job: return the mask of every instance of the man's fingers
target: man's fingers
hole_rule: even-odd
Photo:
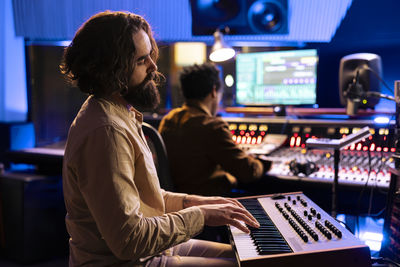
[[[246,224],[252,227],[257,228],[260,226],[258,222],[254,219],[254,221],[252,217],[247,216],[247,214],[239,213],[241,212],[235,212],[237,213],[232,213],[231,218],[232,219],[243,221]]]
[[[249,229],[244,225],[238,221],[237,220],[233,220],[230,222],[230,226],[231,225],[248,234],[250,233]]]
[[[239,208],[234,212],[238,212],[244,215],[242,220],[243,220],[249,225],[253,227],[258,228],[260,226],[258,222],[250,212],[245,209]]]
[[[238,201],[239,200],[234,199],[229,199],[232,203],[244,209],[246,208]]]

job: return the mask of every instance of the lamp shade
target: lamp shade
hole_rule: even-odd
[[[215,40],[210,53],[209,57],[211,61],[216,62],[220,62],[228,60],[234,57],[235,55],[235,50],[224,42],[223,38],[223,34],[217,29],[214,34],[214,38]]]

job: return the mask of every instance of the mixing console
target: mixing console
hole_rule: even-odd
[[[284,147],[271,153],[267,158],[274,162],[273,167],[268,174],[278,176],[285,179],[303,179],[306,181],[332,182],[334,177],[334,170],[333,151],[329,150],[320,150],[318,149],[308,150],[300,148],[288,148]],[[389,188],[390,178],[390,174],[387,166],[394,167],[393,160],[389,154],[390,153],[371,152],[371,157],[368,156],[368,152],[364,151],[345,151],[341,152],[339,168],[339,184],[344,184],[348,185],[361,186],[365,185],[385,188]],[[313,173],[297,173],[290,165],[291,161],[301,165],[306,165],[312,163],[316,164]]]
[[[266,157],[275,163],[268,174],[284,179],[301,180],[306,182],[331,183],[334,176],[333,149],[310,149],[305,145],[307,138],[322,138],[339,139],[356,132],[366,125],[370,127],[372,135],[366,139],[351,145],[341,150],[339,169],[339,184],[350,186],[363,186],[385,188],[389,188],[390,178],[388,167],[394,167],[392,156],[395,151],[394,133],[393,124],[382,126],[376,125],[372,120],[292,120],[284,118],[224,118],[228,123],[235,142],[250,153],[262,154],[263,150]],[[274,143],[269,140],[268,135],[275,135],[285,136],[285,142]]]

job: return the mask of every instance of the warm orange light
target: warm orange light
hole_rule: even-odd
[[[290,147],[294,147],[295,143],[296,140],[294,136],[292,136],[290,140]]]
[[[299,147],[301,143],[301,137],[299,136],[297,136],[296,141],[296,147]]]
[[[257,144],[260,144],[262,140],[262,138],[263,137],[259,136],[257,138]]]
[[[370,151],[375,151],[376,146],[375,143],[372,143],[370,146]]]
[[[253,139],[249,136],[248,135],[246,142],[248,144],[252,143],[251,142],[251,139]]]

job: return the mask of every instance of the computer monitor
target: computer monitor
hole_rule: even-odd
[[[235,96],[237,105],[251,106],[306,105],[311,105],[316,104],[317,92],[316,94],[318,54],[316,49],[276,51],[247,53],[238,54],[236,58],[236,91]]]

